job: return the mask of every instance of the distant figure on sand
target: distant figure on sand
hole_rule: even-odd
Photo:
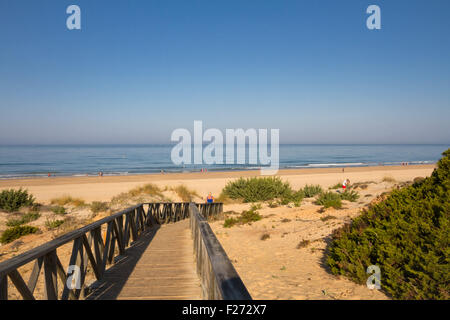
[[[207,197],[206,200],[207,203],[212,203],[214,202],[214,198],[211,193],[212,192],[210,192]]]
[[[348,178],[344,180],[342,184],[343,191],[346,191],[347,186],[350,184],[350,180]]]

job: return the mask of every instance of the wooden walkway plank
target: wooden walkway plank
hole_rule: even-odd
[[[164,299],[202,299],[202,292],[201,283],[197,275],[193,251],[193,244],[189,227],[189,220],[184,220],[175,223],[157,226],[146,231],[131,247],[127,249],[124,256],[113,266],[106,271],[102,280],[96,283],[93,291],[86,299],[135,299],[139,300]]]

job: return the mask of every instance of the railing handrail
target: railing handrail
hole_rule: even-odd
[[[152,203],[141,203],[130,207],[104,218],[72,231],[12,258],[0,263],[0,300],[8,299],[8,278],[12,281],[16,289],[24,299],[30,300],[35,299],[34,294],[41,269],[44,268],[44,291],[46,299],[58,299],[59,295],[58,284],[58,278],[63,284],[63,290],[61,294],[61,299],[78,299],[85,284],[88,265],[90,265],[97,280],[102,278],[107,266],[113,262],[116,256],[125,254],[125,250],[134,242],[138,240],[141,234],[150,226],[173,222],[192,217],[190,207],[194,207],[198,217],[202,217],[197,208],[197,205],[206,219],[223,211],[223,203],[203,204],[196,204],[185,202],[154,202]],[[81,287],[77,289],[71,289],[67,287],[68,272],[64,268],[57,254],[57,249],[71,242],[73,243],[69,264],[79,266],[81,273]],[[17,270],[23,266],[34,261],[33,269],[27,283]],[[144,209],[144,205],[149,206],[146,213]]]
[[[249,293],[222,246],[212,230],[205,217],[201,215],[196,205],[191,203],[189,208],[191,216],[191,227],[195,253],[197,264],[197,268],[203,287],[205,298],[210,299],[237,300],[250,300],[252,299]],[[205,266],[206,262],[210,266]],[[207,258],[208,262],[203,260]],[[205,258],[205,250],[207,256]]]
[[[15,269],[16,269],[58,248],[67,243],[76,239],[85,234],[126,214],[142,206],[142,203],[128,208],[127,208],[112,215],[101,219],[78,229],[71,231],[57,238],[12,258],[2,262],[0,262],[0,276],[4,275]]]

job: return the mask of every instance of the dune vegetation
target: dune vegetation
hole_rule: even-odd
[[[378,266],[381,271],[381,289],[395,299],[450,299],[450,291],[449,245],[450,239],[450,149],[443,153],[443,156],[430,177],[423,179],[419,179],[411,185],[393,191],[381,201],[371,206],[351,222],[336,230],[333,234],[333,239],[330,245],[327,261],[332,273],[346,276],[358,283],[365,284],[369,276],[366,272],[367,268],[372,265]]]

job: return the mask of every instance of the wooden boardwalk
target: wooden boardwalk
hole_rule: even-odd
[[[158,226],[148,230],[127,250],[125,256],[120,256],[117,262],[106,271],[101,281],[97,283],[93,291],[86,299],[141,299],[145,300],[156,299],[202,299],[201,283],[197,275],[193,252],[193,243],[188,219],[174,223]]]

